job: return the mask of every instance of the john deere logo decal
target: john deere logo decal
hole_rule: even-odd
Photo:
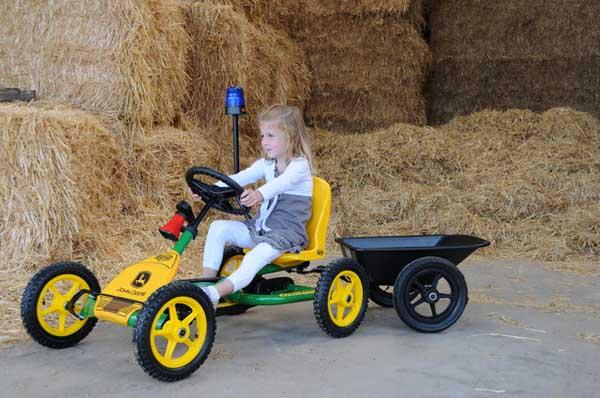
[[[146,271],[141,271],[131,283],[132,286],[136,288],[140,288],[144,286],[149,280],[151,275],[151,273]]]

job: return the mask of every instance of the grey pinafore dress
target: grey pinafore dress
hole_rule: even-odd
[[[311,216],[312,206],[312,197],[282,193],[279,195],[274,208],[266,220],[265,224],[271,231],[267,231],[260,229],[256,230],[256,221],[260,216],[260,211],[250,220],[243,221],[247,227],[251,237],[255,244],[263,242],[270,244],[273,248],[286,252],[300,253],[308,244],[308,239],[306,229],[306,225]],[[280,175],[275,166],[275,177]],[[269,202],[268,209],[274,201],[273,197]]]

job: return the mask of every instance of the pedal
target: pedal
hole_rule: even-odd
[[[326,266],[321,265],[313,268],[309,270],[306,270],[309,264],[305,265],[307,266],[299,266],[295,271],[296,273],[301,274],[321,273],[326,270]]]
[[[294,284],[293,279],[286,277],[277,277],[279,278],[265,279],[257,283],[255,287],[256,294],[270,294],[277,291],[285,290],[290,284]]]

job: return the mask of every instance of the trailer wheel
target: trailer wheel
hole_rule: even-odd
[[[375,285],[371,284],[369,290],[369,299],[375,303],[385,308],[389,308],[393,307],[393,300],[394,302],[393,293],[393,286],[379,285]]]
[[[435,257],[423,257],[408,264],[399,274],[394,284],[394,307],[400,318],[411,328],[420,332],[439,332],[452,326],[461,316],[468,301],[468,291],[466,282],[463,275],[455,265],[446,259]]]
[[[351,259],[342,258],[331,262],[321,274],[315,290],[315,296],[313,305],[315,317],[322,330],[327,334],[336,338],[348,336],[356,330],[364,318],[367,308],[367,296],[368,278],[361,265]]]

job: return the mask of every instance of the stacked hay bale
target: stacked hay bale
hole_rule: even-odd
[[[407,21],[396,15],[352,15],[336,14],[310,18],[314,23],[307,23],[297,34],[303,47],[307,52],[313,78],[311,85],[311,97],[306,109],[306,117],[309,124],[337,131],[366,131],[388,126],[396,122],[401,122],[422,125],[426,123],[425,104],[422,90],[429,61],[429,49],[415,28]]]
[[[84,109],[104,113],[132,124],[151,125],[155,123],[170,123],[178,114],[185,97],[188,80],[186,72],[186,57],[190,39],[184,28],[184,16],[181,6],[174,0],[63,0],[48,2],[27,0],[15,2],[2,2],[0,6],[0,35],[4,43],[0,51],[0,86],[36,89],[39,98],[56,100],[77,105]]]
[[[0,155],[3,166],[1,188],[2,220],[0,235],[3,257],[14,260],[13,266],[31,263],[28,258],[67,258],[77,250],[77,239],[85,226],[95,229],[105,221],[118,218],[130,199],[127,190],[125,166],[122,147],[115,135],[105,127],[106,123],[91,114],[66,106],[45,104],[33,106],[8,104],[0,106],[0,130],[2,134]]]
[[[231,0],[239,9],[243,9],[253,20],[267,21],[290,35],[306,53],[308,65],[311,73],[310,96],[305,112],[305,117],[309,125],[319,126],[334,131],[363,132],[387,126],[396,122],[403,122],[423,125],[426,121],[425,104],[422,91],[430,58],[430,51],[417,29],[420,22],[421,1],[389,0],[370,2],[360,0],[352,1],[328,1],[306,0],[281,5],[262,0]]]
[[[558,0],[541,1],[505,0],[492,2],[472,0],[431,1],[430,29],[431,33],[431,46],[434,58],[427,89],[428,111],[429,121],[435,124],[445,123],[454,117],[487,108],[498,109],[520,108],[541,111],[557,106],[570,106],[582,111],[600,114],[600,76],[597,72],[600,68],[600,31],[597,27],[597,18],[600,13],[600,2],[581,0],[562,1]]]
[[[459,118],[438,128],[424,128],[401,124],[371,134],[342,136],[322,131],[315,131],[313,139],[322,174],[332,183],[334,199],[330,241],[336,236],[435,233],[472,233],[492,240],[495,252],[543,260],[558,261],[581,258],[597,259],[600,254],[600,215],[597,210],[600,192],[600,121],[591,115],[564,108],[556,108],[541,114],[517,110],[502,112],[485,111]]]
[[[257,112],[274,103],[285,103],[298,106],[303,109],[308,96],[309,80],[303,51],[283,32],[276,30],[269,25],[259,21],[250,22],[245,15],[230,5],[217,2],[194,2],[187,7],[187,28],[192,38],[188,72],[191,77],[189,100],[186,104],[186,109],[196,124],[204,128],[220,127],[219,131],[230,134],[229,120],[224,115],[224,94],[227,87],[233,85],[242,86],[245,91],[248,116],[242,118],[241,131],[246,135],[254,136],[257,131]],[[246,152],[252,148],[241,148]]]

